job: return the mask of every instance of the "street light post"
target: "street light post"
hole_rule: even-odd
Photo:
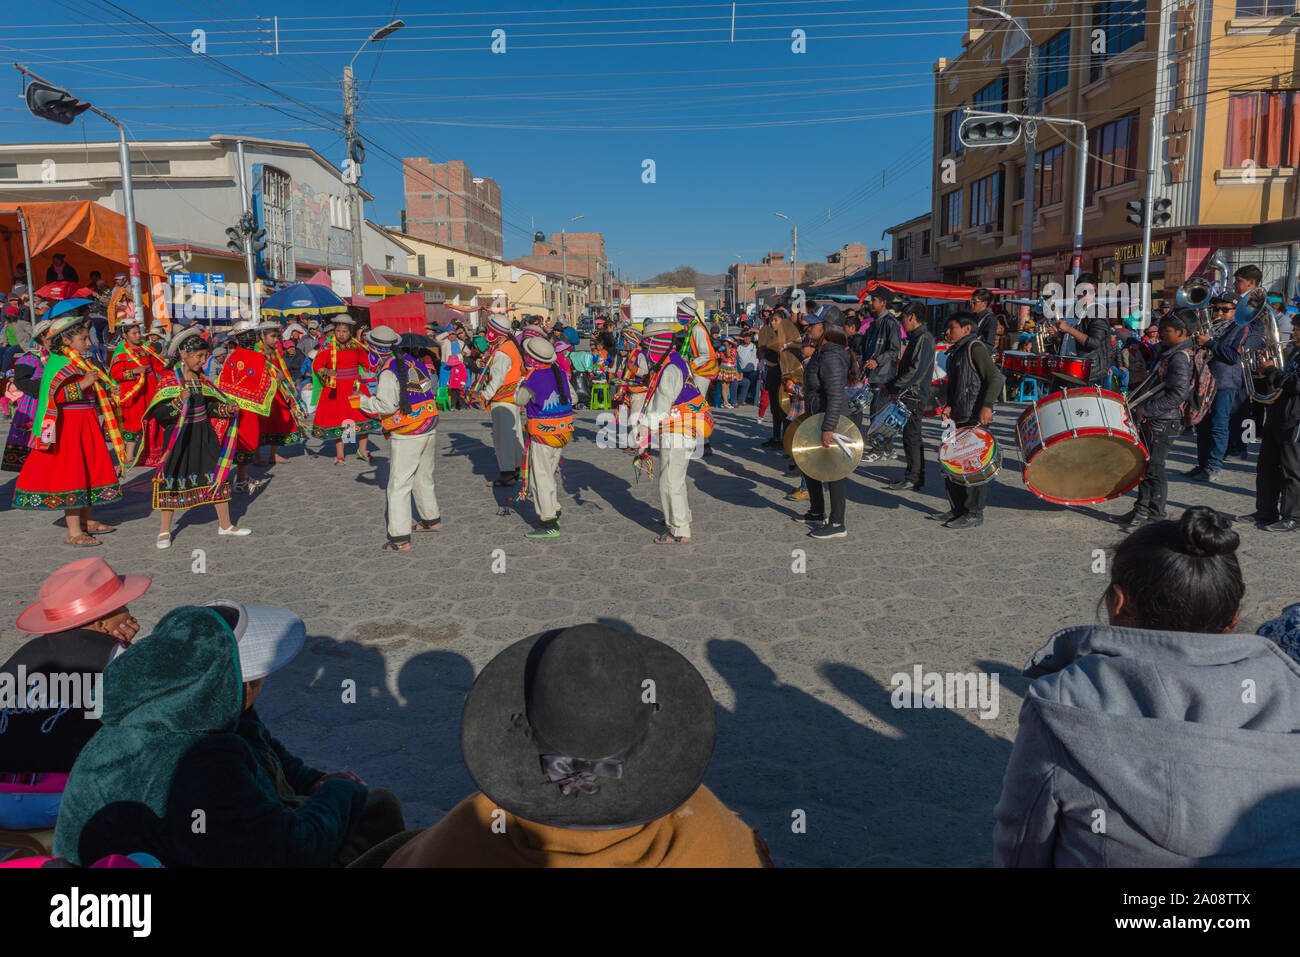
[[[356,59],[369,43],[378,42],[405,26],[404,21],[397,19],[374,31],[358,49],[343,72],[344,99],[344,125],[346,164],[350,164],[351,174],[347,183],[351,224],[353,296],[363,293],[362,212],[362,203],[359,185],[361,164],[363,157],[356,131],[356,89],[353,65]]]
[[[562,225],[561,235],[562,269],[563,280],[562,291],[563,298],[562,303],[561,318],[566,321],[572,321],[568,314],[569,298],[567,286],[567,262],[566,233],[567,225],[585,218],[585,214],[572,218]]]
[[[798,239],[797,226],[791,218],[780,212],[776,212],[773,214],[786,220],[792,223],[792,278],[791,283],[792,287],[797,287],[797,243]]]

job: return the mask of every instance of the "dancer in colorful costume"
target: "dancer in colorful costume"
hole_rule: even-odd
[[[376,419],[359,417],[352,397],[361,391],[361,379],[371,373],[373,366],[366,347],[353,338],[355,320],[345,314],[334,317],[334,327],[320,344],[312,364],[313,400],[315,407],[312,436],[335,441],[335,466],[344,463],[344,436],[351,430],[356,432],[357,457],[368,464],[372,460],[367,448],[367,434],[380,428]]]
[[[522,502],[531,491],[540,522],[538,529],[525,534],[530,538],[553,538],[558,536],[559,509],[556,482],[563,447],[571,441],[573,433],[572,398],[569,383],[556,361],[555,349],[546,338],[528,338],[523,344],[525,376],[515,391],[514,402],[526,412],[527,443],[525,447],[522,473],[523,481],[514,499]]]
[[[625,360],[620,371],[618,394],[614,404],[618,406],[624,404],[628,405],[628,419],[630,428],[636,427],[640,422],[640,418],[649,388],[650,366],[643,345],[642,332],[629,327],[620,334],[620,351],[625,352]]]
[[[276,384],[272,368],[258,348],[259,338],[256,325],[250,320],[241,320],[232,327],[230,348],[216,381],[217,388],[239,408],[237,439],[234,454],[236,470],[233,491],[237,493],[250,493],[261,483],[250,483],[247,474],[248,466],[254,462],[259,448],[261,419],[269,413],[275,396]]]
[[[110,357],[109,376],[118,384],[126,461],[136,461],[138,444],[144,437],[143,414],[157,389],[160,377],[165,371],[165,365],[161,356],[144,343],[143,319],[134,315],[120,320],[118,327],[124,337]]]
[[[410,551],[412,531],[436,531],[442,528],[434,483],[438,413],[436,400],[437,384],[428,367],[415,359],[398,334],[388,326],[377,326],[370,332],[370,345],[382,356],[388,354],[378,377],[377,396],[360,395],[357,400],[360,411],[380,418],[384,433],[390,440],[389,471],[387,490],[387,541],[382,549],[392,551]],[[419,519],[412,523],[412,498]]]
[[[173,512],[207,504],[214,505],[219,522],[219,536],[247,536],[252,530],[235,526],[230,519],[231,471],[236,451],[240,406],[203,377],[202,371],[210,355],[211,345],[200,328],[192,326],[175,334],[167,350],[168,371],[144,416],[167,429],[164,447],[144,464],[158,466],[153,483],[152,505],[161,512],[161,525],[155,546],[161,550],[170,547]]]
[[[0,470],[19,473],[33,445],[32,425],[39,398],[39,389],[44,365],[50,356],[44,339],[50,326],[50,320],[42,319],[35,324],[30,349],[16,360],[11,368],[11,383],[6,387],[14,404],[10,427],[3,454]]]
[[[688,364],[695,388],[702,396],[707,397],[710,386],[721,370],[720,360],[707,328],[699,314],[697,302],[693,297],[688,296],[679,301],[677,307],[677,321],[686,325],[686,336],[681,351]],[[706,437],[703,447],[703,455],[710,456],[713,450]]]
[[[656,543],[689,543],[691,516],[686,490],[687,465],[698,443],[707,439],[713,428],[713,422],[706,401],[698,388],[685,359],[672,349],[673,332],[667,324],[653,324],[644,329],[644,344],[652,369],[651,385],[645,407],[646,423],[637,429],[638,438],[643,441],[651,434],[658,434],[661,457],[659,483],[661,502],[668,531],[655,539]]]
[[[85,356],[90,347],[88,299],[64,299],[45,314],[50,323],[46,338],[50,353],[43,366],[31,431],[31,446],[15,484],[14,507],[25,509],[63,509],[68,532],[65,543],[87,547],[101,544],[93,535],[115,530],[91,519],[91,507],[120,499],[119,474],[104,438],[108,435],[119,463],[126,462],[115,383]]]
[[[294,374],[286,362],[280,344],[281,330],[278,322],[264,321],[257,326],[259,341],[258,349],[269,365],[275,384],[270,412],[259,419],[259,445],[270,446],[265,462],[254,460],[254,465],[267,466],[284,463],[289,460],[278,454],[278,448],[295,444],[303,440],[306,434],[306,416],[301,407],[301,400],[296,388]]]
[[[524,365],[520,347],[513,337],[508,317],[504,314],[490,312],[485,333],[491,348],[484,369],[473,390],[490,412],[494,446],[500,474],[491,484],[495,487],[513,486],[518,480],[523,457],[523,440],[518,406],[514,402],[515,391],[523,375]]]

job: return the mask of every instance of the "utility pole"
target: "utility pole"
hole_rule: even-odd
[[[798,257],[797,253],[798,247],[798,238],[797,223],[792,226],[792,286],[798,286],[797,275],[797,267]]]
[[[355,114],[356,102],[355,79],[351,64],[344,69],[344,103],[345,147],[351,171],[347,184],[350,211],[352,271],[353,277],[353,295],[361,295],[363,291],[362,204],[355,160],[356,142],[356,119]]]
[[[256,289],[255,256],[253,249],[253,240],[251,234],[246,236],[244,243],[245,262],[249,284],[250,304],[250,317],[256,324],[260,319],[260,304]],[[242,140],[237,140],[238,181],[243,219],[250,218],[250,208],[246,184],[244,144]]]
[[[1142,315],[1140,323],[1143,332],[1151,322],[1152,302],[1150,294],[1150,251],[1154,201],[1158,167],[1158,131],[1159,113],[1153,109],[1150,125],[1145,210],[1143,227],[1142,270],[1141,274],[1142,292]]]

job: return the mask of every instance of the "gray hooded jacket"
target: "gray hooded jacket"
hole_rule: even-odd
[[[995,853],[999,866],[1271,866],[1300,864],[1300,667],[1270,640],[1256,635],[1207,635],[1085,625],[1061,631],[1035,655],[1024,676],[1034,678],[1021,709],[1019,730],[995,812]]]

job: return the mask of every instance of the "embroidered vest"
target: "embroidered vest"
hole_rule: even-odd
[[[527,430],[530,437],[549,446],[558,447],[566,445],[572,439],[573,423],[571,398],[561,372],[554,365],[533,370],[523,382],[532,394],[526,405]]]

